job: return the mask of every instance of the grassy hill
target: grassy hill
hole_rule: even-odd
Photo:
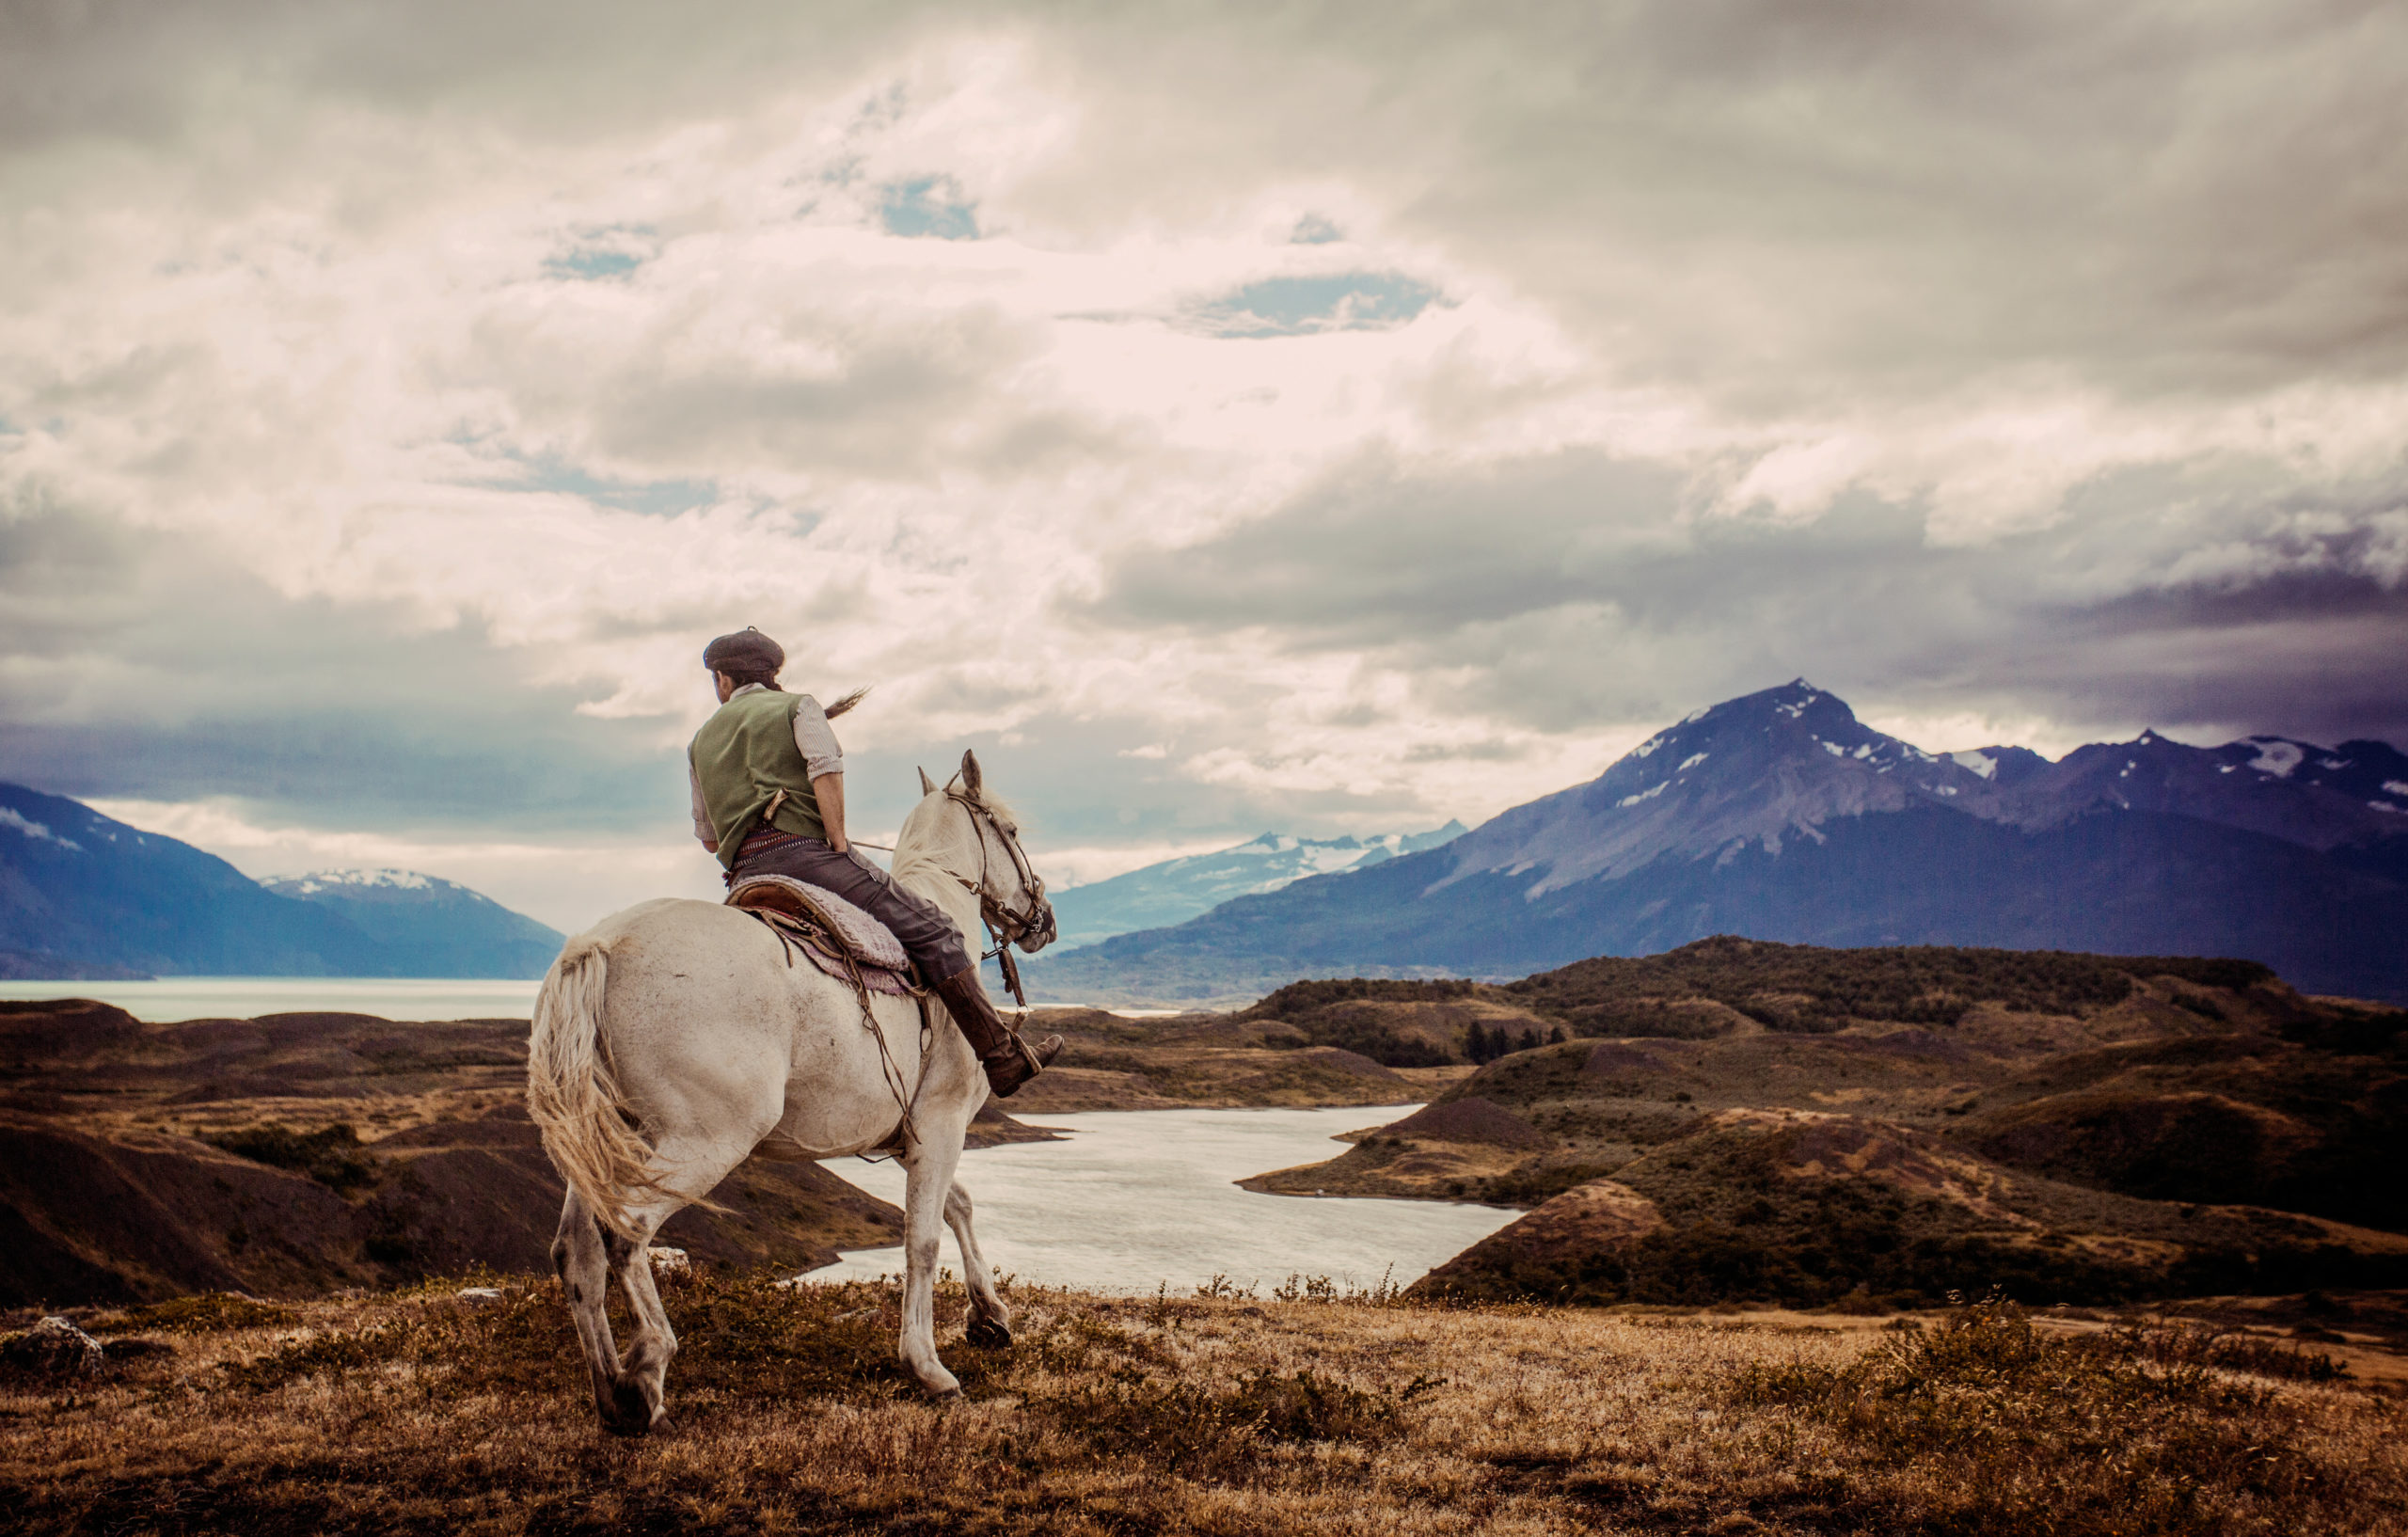
[[[939,1337],[968,1402],[946,1409],[923,1402],[895,1357],[895,1294],[874,1284],[795,1287],[706,1271],[663,1278],[663,1301],[682,1340],[671,1380],[674,1430],[639,1443],[611,1442],[597,1433],[565,1306],[550,1279],[477,1276],[501,1295],[478,1307],[443,1286],[280,1307],[219,1298],[78,1316],[109,1352],[98,1378],[46,1381],[0,1365],[0,1484],[12,1529],[31,1532],[754,1533],[1319,1533],[1910,1532],[1991,1537],[2390,1532],[2408,1498],[2408,1413],[2347,1298],[2318,1305],[2353,1326],[2350,1342],[2301,1345],[2277,1315],[2221,1307],[2209,1319],[2041,1316],[1992,1306],[1882,1319],[1768,1312],[1435,1307],[1385,1293],[1338,1298],[1303,1282],[1274,1296],[1103,1297],[1054,1291],[1017,1293],[1016,1342],[1000,1352],[966,1348],[958,1284],[939,1289]]]
[[[2408,1284],[2408,1211],[2393,1175],[2408,1148],[2408,1012],[2301,994],[2247,962],[1911,947],[1854,952],[1717,939],[1646,959],[1596,959],[1501,987],[1383,979],[1300,983],[1265,998],[1248,1017],[1385,1059],[1474,1058],[1511,1047],[1448,1089],[1429,1113],[1361,1134],[1339,1158],[1248,1180],[1263,1192],[1470,1199],[1541,1209],[1431,1277],[1433,1288],[1596,1301],[1759,1297],[1824,1304],[1859,1291],[1924,1298],[2002,1284],[2043,1301],[2165,1295],[2198,1290]],[[1798,1152],[1801,1140],[1849,1143],[1837,1161]]]

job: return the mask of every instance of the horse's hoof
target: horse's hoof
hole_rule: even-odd
[[[1006,1349],[1013,1343],[1013,1337],[1007,1326],[996,1320],[981,1316],[970,1320],[965,1330],[965,1340],[973,1346],[983,1349]]]
[[[666,1412],[648,1402],[638,1382],[623,1379],[612,1386],[610,1405],[602,1414],[604,1427],[612,1434],[631,1437],[641,1437],[651,1432]]]

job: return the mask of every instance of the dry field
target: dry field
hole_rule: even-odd
[[[119,1362],[97,1384],[0,1384],[0,1480],[11,1529],[51,1532],[1097,1532],[1323,1533],[1817,1532],[2056,1534],[2400,1532],[2408,1501],[2408,1402],[2296,1347],[2152,1327],[2036,1323],[2003,1307],[1908,1320],[1650,1310],[1438,1309],[1383,1296],[1111,1297],[1018,1290],[1019,1339],[1006,1352],[945,1349],[969,1395],[949,1409],[923,1402],[893,1359],[895,1295],[879,1284],[797,1288],[703,1274],[663,1286],[685,1347],[672,1373],[673,1430],[640,1442],[597,1434],[555,1285],[502,1281],[503,1300],[471,1307],[443,1286],[344,1301],[263,1306],[222,1297],[80,1315]],[[959,1339],[960,1289],[947,1285],[941,1338]]]

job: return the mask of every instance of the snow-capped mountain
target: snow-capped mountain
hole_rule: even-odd
[[[2086,745],[2054,764],[2020,747],[1934,753],[1865,727],[1843,701],[1800,680],[1704,709],[1640,744],[1595,781],[1508,811],[1460,840],[1456,869],[1441,885],[1487,872],[1530,876],[1523,895],[1531,898],[1590,879],[1625,876],[1667,857],[1728,863],[1751,846],[1776,857],[1789,839],[1824,840],[1823,825],[1836,818],[1939,807],[2038,832],[2098,809],[2166,813],[2265,833],[2319,850],[2369,844],[2408,830],[2408,757],[2381,742],[2351,742],[2337,751],[2267,736],[2204,750],[2145,732],[2131,743]]]
[[[1666,856],[1728,858],[1751,843],[1778,855],[1787,838],[1820,839],[1819,825],[1834,817],[1899,811],[1917,804],[1988,809],[2000,793],[1991,780],[1955,758],[1936,755],[1861,725],[1842,700],[1799,682],[1702,710],[1643,742],[1594,781],[1505,812],[1464,839],[1450,882],[1489,871],[1530,876],[1526,895],[1532,896],[1595,878],[1626,875]]]
[[[452,882],[404,871],[344,872],[261,885],[222,860],[166,835],[141,832],[73,800],[12,784],[0,784],[0,976],[65,979],[157,974],[416,976],[537,976],[557,952],[561,936]]]
[[[1450,820],[1446,826],[1426,832],[1314,840],[1272,832],[1225,849],[1166,861],[1054,895],[1061,948],[1066,951],[1124,932],[1181,923],[1236,896],[1267,893],[1311,876],[1362,868],[1445,844],[1465,832],[1462,823]]]
[[[2348,741],[2334,749],[2269,736],[2196,749],[2147,732],[2130,743],[2088,745],[2053,763],[2020,747],[1933,753],[1865,727],[1843,701],[1800,680],[1703,709],[1645,741],[1594,781],[1513,809],[1444,847],[1239,898],[1176,927],[1121,935],[1063,960],[1048,988],[1101,987],[1211,997],[1315,974],[1522,974],[1597,954],[1649,954],[1717,933],[1829,944],[1944,943],[2144,954],[2219,954],[2263,960],[2306,990],[2408,999],[2408,756],[2380,741]]]
[[[228,863],[171,838],[138,831],[69,799],[0,784],[0,974],[30,978],[107,977],[149,974],[386,974],[375,943],[337,914],[266,892]]]
[[[539,977],[559,951],[563,937],[557,931],[505,908],[466,886],[414,871],[382,868],[326,871],[261,882],[268,891],[333,911],[381,943],[404,975],[466,977]]]

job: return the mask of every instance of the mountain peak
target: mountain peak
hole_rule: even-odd
[[[267,879],[260,883],[283,895],[308,895],[329,890],[352,890],[428,891],[452,888],[456,883],[413,871],[388,867],[368,867],[321,870],[297,877]]]
[[[1063,949],[1068,950],[1133,929],[1180,923],[1235,896],[1264,895],[1301,879],[1366,868],[1452,841],[1466,832],[1460,821],[1450,820],[1443,827],[1418,833],[1392,832],[1318,839],[1268,831],[1246,842],[1205,853],[1181,856],[1053,895]]]
[[[1945,759],[1863,725],[1845,701],[1800,679],[1700,709],[1638,746],[1592,782],[1513,810],[1462,840],[1451,881],[1486,870],[1529,875],[1528,897],[1599,876],[1624,876],[1665,856],[1729,860],[1752,843],[1776,855],[1787,838],[1822,839],[1816,827],[1830,818],[1931,804],[1958,809],[1991,793],[1985,775],[1962,761]]]

